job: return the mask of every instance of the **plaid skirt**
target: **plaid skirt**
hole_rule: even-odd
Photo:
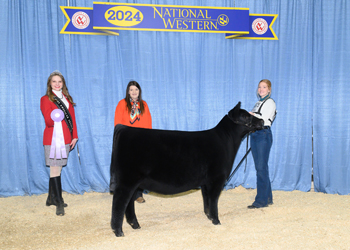
[[[69,154],[70,148],[69,144],[66,144],[65,146],[67,154],[67,158],[57,159],[56,160],[56,154],[54,159],[53,159],[49,157],[50,155],[51,145],[44,145],[45,155],[45,161],[47,166],[63,166],[67,165],[68,156]]]

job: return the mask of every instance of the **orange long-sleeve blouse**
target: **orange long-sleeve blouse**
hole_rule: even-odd
[[[152,121],[151,114],[148,107],[147,103],[143,100],[144,110],[143,114],[139,114],[138,111],[133,116],[129,113],[125,99],[121,99],[123,100],[120,100],[117,106],[115,111],[114,122],[114,127],[118,124],[122,124],[128,126],[135,127],[152,129]]]

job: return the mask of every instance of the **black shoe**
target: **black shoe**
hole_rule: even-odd
[[[52,205],[57,206],[57,205],[53,200],[52,202],[52,198],[50,202],[50,196],[51,195],[49,195],[46,202],[46,206],[51,206]],[[64,204],[63,202],[63,206],[66,207],[69,205],[65,203]]]
[[[269,206],[268,205],[260,207],[258,207],[252,204],[253,205],[250,205],[246,208],[251,209],[256,209],[261,208]]]
[[[139,203],[145,203],[145,199],[143,197],[139,197],[135,200]]]
[[[255,206],[255,205],[250,205],[246,207],[249,209],[253,209],[260,208]]]

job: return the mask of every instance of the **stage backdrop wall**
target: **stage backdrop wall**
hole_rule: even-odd
[[[236,7],[248,7],[251,13],[279,14],[273,28],[278,37],[279,41],[247,40],[228,40],[221,34],[162,32],[121,31],[119,36],[64,35],[59,33],[66,20],[59,6],[67,6],[67,0],[1,1],[0,16],[0,111],[0,196],[27,195],[46,193],[48,189],[49,169],[45,166],[43,144],[44,120],[40,110],[40,98],[45,94],[47,78],[52,71],[60,70],[66,78],[68,88],[74,99],[79,139],[78,146],[72,152],[67,165],[62,172],[63,190],[72,193],[82,193],[92,191],[109,192],[109,169],[112,144],[114,111],[118,101],[124,97],[127,83],[133,79],[141,84],[144,98],[149,105],[153,120],[153,128],[192,131],[211,129],[241,100],[243,109],[251,110],[257,100],[256,93],[258,82],[264,78],[272,80],[272,96],[277,104],[278,115],[272,127],[273,141],[269,164],[273,190],[293,190],[310,191],[313,170],[315,190],[329,193],[350,194],[350,168],[349,143],[350,137],[348,109],[349,97],[349,64],[350,49],[348,45],[350,38],[346,20],[350,13],[350,4],[345,0],[332,1],[324,0],[287,1],[241,0],[232,1],[218,0],[187,1],[165,0],[121,1],[154,4]],[[227,185],[227,189],[242,185],[247,188],[256,188],[256,179],[253,161],[251,155]],[[69,0],[70,6],[92,7],[93,0]],[[243,141],[235,162],[234,167],[245,153],[245,141]]]

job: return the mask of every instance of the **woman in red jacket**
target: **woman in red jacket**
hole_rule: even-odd
[[[114,126],[118,124],[127,125],[125,126],[144,128],[152,129],[152,120],[150,112],[147,104],[142,98],[142,91],[140,85],[135,81],[130,81],[127,86],[125,98],[119,101],[115,111]],[[136,201],[140,203],[144,203],[145,201],[140,190],[138,190],[136,196]],[[114,175],[113,177],[111,172],[110,192],[113,192],[116,185]]]
[[[59,71],[53,71],[50,75],[47,82],[47,93],[41,98],[40,107],[45,120],[45,127],[43,139],[43,143],[45,151],[45,157],[46,165],[50,167],[50,176],[48,196],[46,203],[47,206],[54,205],[56,206],[56,215],[64,215],[64,207],[68,206],[64,202],[62,197],[61,174],[62,167],[66,165],[67,163],[69,153],[75,146],[78,139],[74,108],[73,105],[75,105],[72,98],[69,94],[63,75]]]

